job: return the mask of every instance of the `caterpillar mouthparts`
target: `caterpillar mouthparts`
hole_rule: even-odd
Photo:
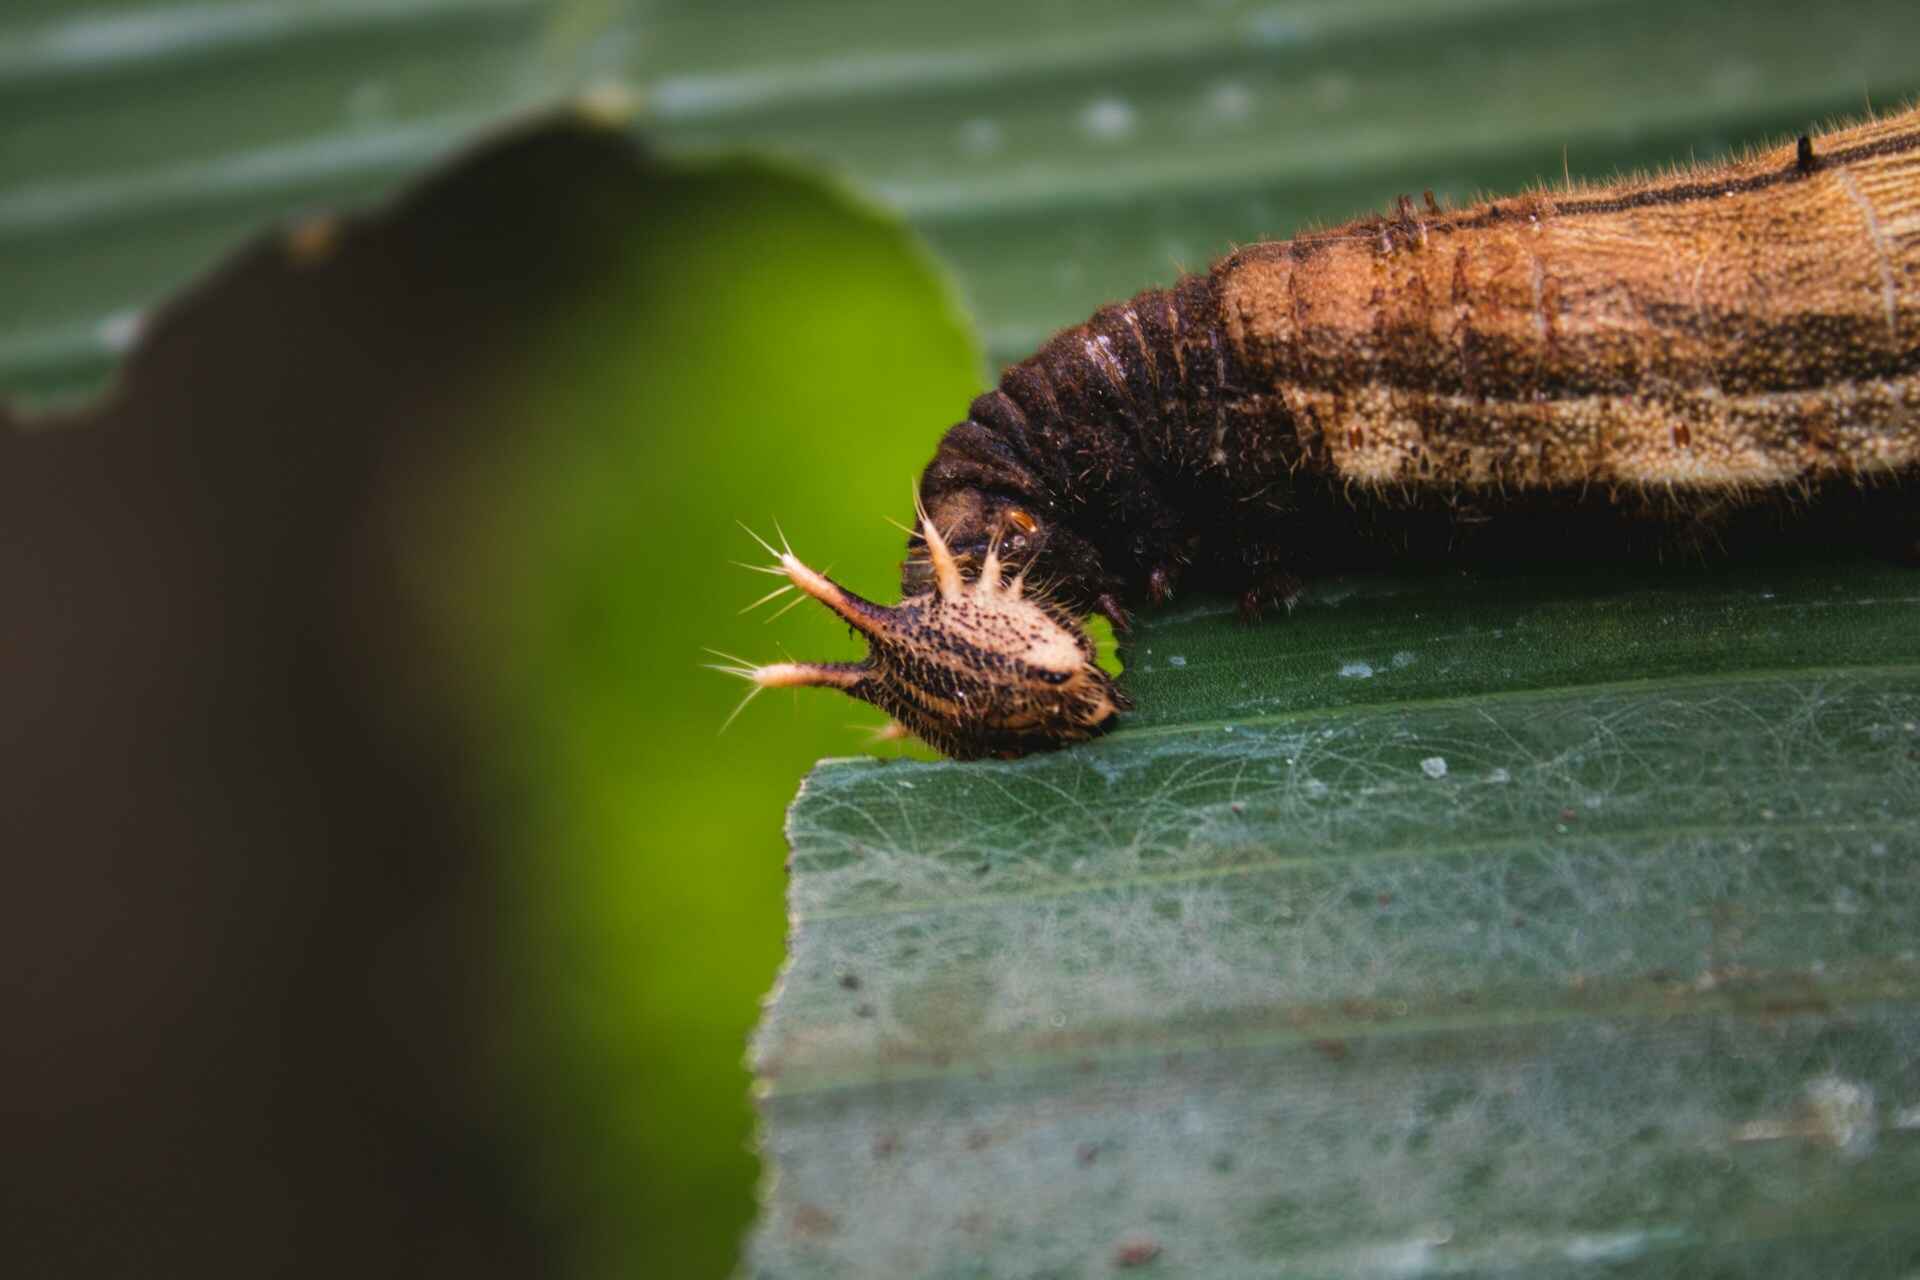
[[[1022,571],[1008,578],[997,545],[989,548],[976,577],[968,581],[942,535],[922,511],[920,524],[932,573],[930,588],[889,607],[868,601],[803,563],[789,548],[761,543],[778,561],[774,567],[749,566],[780,576],[839,615],[869,643],[868,656],[857,662],[753,664],[737,659],[712,667],[755,685],[740,706],[765,688],[809,686],[833,687],[886,711],[900,727],[953,758],[1011,757],[1087,740],[1110,728],[1129,700],[1096,662],[1096,648],[1074,616],[1028,583]]]

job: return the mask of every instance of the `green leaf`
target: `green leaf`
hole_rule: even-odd
[[[1333,581],[1287,619],[1245,628],[1225,604],[1201,603],[1148,621],[1127,656],[1138,712],[1097,744],[1004,764],[822,762],[791,809],[791,957],[754,1047],[773,1190],[750,1251],[755,1275],[1088,1275],[1151,1255],[1167,1275],[1242,1275],[1605,1270],[1626,1261],[1667,1274],[1898,1274],[1920,1259],[1920,685],[1920,583],[1909,570],[1864,563],[1561,581],[1480,576]]]
[[[1732,18],[1708,0],[1302,0],[1194,5],[1090,0],[904,6],[879,0],[641,3],[637,0],[16,0],[0,27],[0,393],[60,398],[97,386],[163,300],[251,234],[316,209],[365,206],[507,120],[586,97],[596,111],[632,109],[635,127],[666,150],[765,149],[833,167],[905,213],[946,257],[975,306],[995,357],[1010,360],[1099,304],[1204,264],[1228,245],[1380,206],[1396,192],[1431,187],[1442,197],[1716,153],[1914,91],[1909,51],[1920,39],[1920,9],[1905,0],[1855,0],[1812,17],[1798,0],[1756,0]]]

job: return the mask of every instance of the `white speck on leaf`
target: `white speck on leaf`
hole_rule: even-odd
[[[1848,1158],[1857,1160],[1869,1153],[1874,1144],[1876,1133],[1875,1117],[1876,1101],[1873,1090],[1865,1084],[1828,1074],[1810,1081],[1806,1087],[1806,1103],[1812,1118],[1824,1136]]]
[[[1105,97],[1092,102],[1081,112],[1079,123],[1085,133],[1099,141],[1112,142],[1124,140],[1133,133],[1136,122],[1136,113],[1128,103],[1117,98]]]
[[[113,353],[124,353],[138,341],[144,326],[144,316],[137,310],[126,309],[112,312],[98,323],[98,339]]]
[[[1353,678],[1364,679],[1372,677],[1374,669],[1369,663],[1362,661],[1354,661],[1343,664],[1339,671],[1339,676],[1343,678]]]
[[[1436,780],[1447,776],[1448,766],[1444,757],[1434,756],[1423,759],[1420,763],[1421,770],[1428,777]]]

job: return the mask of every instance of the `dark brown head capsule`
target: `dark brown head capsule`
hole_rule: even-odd
[[[1071,615],[1028,586],[1023,574],[1006,578],[997,545],[985,548],[976,575],[969,581],[933,523],[922,516],[926,587],[891,607],[868,602],[802,563],[789,549],[777,552],[779,568],[796,587],[834,610],[869,642],[869,654],[860,662],[750,664],[723,668],[761,688],[811,685],[837,688],[887,711],[900,726],[946,755],[961,759],[1020,755],[1089,739],[1110,727],[1127,700],[1107,674],[1097,666],[1095,647]]]

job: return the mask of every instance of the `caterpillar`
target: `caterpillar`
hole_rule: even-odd
[[[1347,541],[1371,539],[1398,554],[1451,530],[1504,517],[1566,524],[1598,515],[1619,526],[1711,526],[1733,512],[1879,488],[1909,510],[1920,467],[1920,109],[1754,152],[1724,165],[1594,187],[1542,190],[1450,210],[1402,195],[1392,211],[1293,239],[1251,244],[1175,284],[1101,309],[1010,368],[944,436],[921,477],[898,607],[863,602],[780,550],[775,571],[846,618],[871,644],[864,662],[730,667],[757,685],[834,686],[887,710],[899,727],[953,757],[1009,756],[1085,740],[1112,726],[1126,698],[1098,667],[1079,618],[1098,611],[1124,631],[1132,613],[1190,585],[1237,594],[1244,614],[1288,604]]]

